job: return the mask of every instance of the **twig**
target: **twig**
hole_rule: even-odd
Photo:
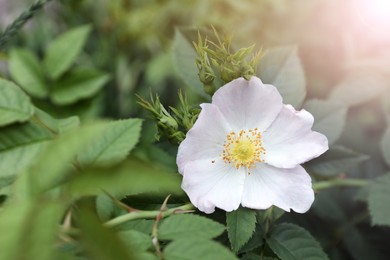
[[[169,209],[165,211],[161,212],[160,210],[156,211],[140,211],[132,212],[128,214],[122,215],[108,221],[108,222],[104,223],[104,226],[109,227],[113,227],[135,219],[152,219],[156,218],[160,213],[162,217],[162,218],[175,214],[193,212],[191,211],[195,208],[194,207],[193,205],[189,203],[179,207]]]
[[[369,182],[368,180],[364,179],[333,179],[335,180],[321,181],[313,184],[313,189],[316,191],[340,186],[349,187],[362,187],[368,184]]]
[[[166,206],[171,195],[168,195],[165,199],[161,207],[160,208],[159,214],[156,217],[155,222],[153,226],[152,235],[152,242],[155,248],[157,254],[160,260],[164,259],[163,258],[163,254],[158,240],[158,225],[160,221],[163,217],[162,213],[166,210],[167,210],[167,208]]]

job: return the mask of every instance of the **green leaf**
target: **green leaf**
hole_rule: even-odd
[[[167,52],[161,52],[161,53],[153,57],[153,59],[149,61],[146,65],[148,66],[145,70],[145,79],[148,83],[148,85],[157,87],[163,84],[160,84],[166,79],[167,75],[171,75],[173,74],[172,67],[172,63],[173,61],[171,53]]]
[[[104,228],[98,220],[96,216],[89,211],[82,209],[77,216],[78,221],[81,233],[80,237],[83,247],[86,251],[87,255],[90,256],[90,259],[116,259],[120,260],[137,259],[137,254],[140,251],[134,251],[138,248],[127,248],[125,243],[117,236],[115,234],[113,230],[108,229]]]
[[[115,211],[116,206],[111,197],[110,197],[106,194],[101,194],[97,196],[96,201],[96,208],[97,214],[99,217],[101,221],[106,221],[110,220],[112,216]]]
[[[156,254],[155,254],[148,252],[144,252],[140,253],[136,256],[139,257],[136,259],[143,260],[159,260]]]
[[[141,232],[133,230],[129,230],[125,231],[121,231],[117,233],[119,237],[125,245],[129,248],[135,248],[140,251],[145,251],[152,247],[153,245],[151,236]]]
[[[328,139],[329,145],[331,145],[336,142],[341,135],[344,129],[348,108],[343,104],[330,100],[323,100],[313,99],[306,102],[303,107],[308,111],[314,116],[314,124],[312,129],[325,135]]]
[[[46,145],[45,149],[36,156],[35,160],[25,175],[31,176],[31,184],[30,186],[32,190],[31,197],[35,191],[37,195],[42,191],[52,188],[64,182],[64,180],[70,173],[75,171],[74,160],[78,152],[85,148],[85,146],[102,135],[107,126],[107,122],[101,122],[97,121],[92,124],[85,125],[79,128],[77,128],[62,135]]]
[[[385,174],[387,175],[382,176],[374,181],[369,187],[368,202],[369,209],[372,219],[372,225],[383,225],[390,226],[390,195],[389,197],[390,191],[390,174]]]
[[[52,131],[56,133],[61,134],[69,131],[76,128],[80,125],[80,121],[78,117],[79,116],[72,116],[67,118],[61,119],[56,119],[44,111],[37,108],[35,108],[35,120],[41,123],[42,123]]]
[[[124,160],[139,140],[141,128],[142,120],[138,119],[129,119],[125,120],[121,120],[108,123],[103,134],[86,146],[79,154],[77,158],[80,164],[84,166],[87,165],[93,166],[100,165],[112,165]]]
[[[244,260],[278,260],[278,258],[263,256],[258,255],[253,253],[247,253],[249,254],[245,254],[243,258],[240,259]]]
[[[12,77],[26,92],[35,97],[40,98],[46,98],[48,91],[41,66],[35,54],[27,49],[11,49],[9,56],[9,67],[10,73]]]
[[[168,150],[163,147],[159,147],[155,145],[147,144],[141,140],[139,145],[137,146],[137,150],[133,153],[138,157],[147,160],[153,161],[157,163],[161,164],[169,168],[176,168],[177,166],[176,161],[176,157]],[[141,138],[145,138],[145,131],[143,126],[142,134]],[[150,139],[155,140],[153,136],[152,138]]]
[[[54,137],[53,133],[46,129],[34,123],[30,122],[28,123],[20,124],[16,124],[6,127],[0,128],[0,177],[3,181],[8,180],[8,183],[12,182],[15,176],[24,170],[33,163],[37,155],[42,149],[46,143]]]
[[[104,104],[104,93],[98,93],[97,95],[90,98],[81,100],[78,102],[69,106],[64,107],[60,106],[52,105],[47,106],[43,105],[44,111],[49,111],[53,116],[61,118],[68,117],[76,115],[79,117],[81,122],[92,122],[102,116],[105,105]]]
[[[257,248],[258,248],[264,244],[264,232],[261,224],[257,224],[254,232],[252,235],[252,237],[242,246],[238,252],[238,254],[242,253],[249,252]]]
[[[51,98],[53,102],[58,105],[67,105],[72,104],[82,99],[88,98],[94,95],[106,84],[109,79],[109,75],[100,71],[91,69],[83,68],[79,68],[70,71],[65,77],[54,83],[53,90],[51,94]]]
[[[388,126],[383,136],[380,144],[383,156],[387,164],[390,166],[390,126]]]
[[[371,243],[375,243],[370,236],[366,233],[361,232],[357,227],[353,225],[349,221],[349,223],[343,226],[342,242],[349,253],[352,259],[361,260],[371,259],[380,260],[384,260],[388,259],[388,256],[382,254],[382,253],[376,246]]]
[[[342,207],[338,201],[338,194],[337,194],[331,190],[325,190],[320,192],[316,195],[316,196],[312,209],[317,215],[322,217],[322,218],[331,220],[337,222],[348,222],[348,220],[344,212]]]
[[[237,253],[242,246],[251,238],[256,227],[256,212],[250,209],[241,207],[236,210],[231,212],[226,212],[226,218],[228,235],[233,251]]]
[[[38,259],[47,260],[54,259],[55,250],[55,243],[57,239],[58,231],[58,225],[61,219],[65,205],[57,201],[50,201],[46,200],[31,200],[23,201],[22,203],[14,201],[2,209],[0,216],[0,228],[3,234],[0,238],[0,259],[26,259],[26,255],[30,259]]]
[[[0,195],[2,191],[1,190],[2,188],[7,186],[11,184],[12,184],[13,180],[14,182],[15,177],[11,175],[5,176],[1,176],[4,174],[1,174],[0,177]]]
[[[31,145],[49,140],[53,138],[55,135],[46,128],[42,127],[36,123],[32,122],[27,122],[29,123],[17,124],[11,125],[6,127],[0,128],[0,153],[8,152],[14,149]]]
[[[302,228],[296,225],[287,223],[284,223],[273,226],[271,230],[268,239],[266,237],[267,243],[277,256],[283,260],[288,260],[315,259],[328,259],[327,255],[323,251],[321,247],[317,241],[313,238],[309,232]]]
[[[203,86],[198,77],[198,71],[195,60],[197,59],[197,54],[193,46],[184,36],[179,29],[176,29],[174,39],[172,46],[172,50],[173,60],[174,67],[179,77],[183,80],[185,84],[203,94]]]
[[[313,160],[305,164],[310,170],[317,174],[325,176],[334,176],[345,172],[354,166],[368,159],[369,157],[368,155],[362,154],[340,145],[333,145],[327,152],[320,157]]]
[[[91,29],[89,25],[75,28],[64,33],[59,36],[49,44],[45,54],[44,61],[45,68],[47,73],[51,79],[58,79],[63,73],[67,71],[74,62],[79,55],[87,39],[89,33]]]
[[[214,241],[199,239],[190,239],[186,238],[188,239],[183,239],[174,241],[166,246],[164,251],[164,255],[166,260],[200,260],[198,259],[207,260],[223,259],[225,260],[238,259],[232,252],[225,247],[218,243]]]
[[[245,254],[241,259],[242,260],[259,260],[259,259],[263,260],[262,256],[252,253],[247,253],[249,254]]]
[[[144,233],[145,234],[151,234],[154,224],[155,220],[143,219],[137,219],[135,220],[129,221],[122,224],[118,226],[118,229],[121,230],[132,230]]]
[[[386,78],[382,75],[364,72],[363,74],[360,70],[359,72],[348,75],[346,79],[336,86],[333,89],[328,98],[331,100],[337,101],[348,106],[353,106],[365,103],[380,95],[382,95],[387,88],[387,82]]]
[[[132,159],[113,167],[95,168],[87,169],[73,176],[73,177],[65,186],[74,198],[85,195],[98,195],[102,193],[102,190],[112,194],[130,195],[145,192],[162,192],[178,194],[182,194],[182,191],[180,187],[181,177],[178,173],[171,172],[166,169],[148,162],[144,162]]]
[[[283,98],[284,103],[293,105],[295,107],[300,107],[306,95],[306,82],[303,68],[297,51],[297,47],[293,46],[288,46],[284,47],[278,47],[267,50],[260,62],[258,68],[258,73],[264,83],[271,84],[277,87]]]
[[[170,217],[163,220],[159,226],[158,232],[159,238],[165,240],[178,240],[190,237],[193,238],[204,238],[204,239],[217,237],[224,232],[225,228],[223,225],[210,219],[198,215],[188,214],[183,214],[179,215],[173,215]]]
[[[34,113],[34,109],[32,105],[28,96],[18,87],[13,83],[9,81],[0,78],[0,126],[2,126],[17,122],[23,122],[28,120]]]
[[[16,259],[17,253],[16,248],[18,248],[18,244],[15,242],[18,240],[23,228],[23,223],[27,215],[29,215],[30,205],[26,204],[20,205],[15,204],[3,209],[0,215],[0,227],[3,233],[8,235],[4,235],[0,236],[0,259]]]

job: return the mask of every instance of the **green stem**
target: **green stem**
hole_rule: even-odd
[[[332,179],[334,180],[322,181],[318,182],[313,184],[313,189],[316,191],[340,186],[347,187],[362,187],[368,184],[369,182],[368,180],[362,179]]]
[[[109,227],[113,227],[124,223],[131,220],[138,219],[143,219],[147,218],[151,219],[156,218],[160,213],[162,216],[162,218],[169,216],[173,214],[178,213],[181,211],[185,211],[194,209],[193,205],[189,203],[179,207],[173,208],[167,210],[162,212],[158,210],[156,211],[139,211],[131,212],[131,213],[119,216],[104,223],[104,226]]]

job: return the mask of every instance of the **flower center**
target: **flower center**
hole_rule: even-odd
[[[242,129],[238,134],[235,132],[231,132],[228,134],[224,143],[224,149],[221,155],[222,158],[225,163],[229,163],[233,165],[238,169],[241,167],[244,167],[248,169],[248,174],[250,174],[250,170],[254,168],[257,162],[264,162],[264,160],[260,157],[265,154],[265,150],[262,144],[261,138],[261,134],[257,128],[246,131]]]

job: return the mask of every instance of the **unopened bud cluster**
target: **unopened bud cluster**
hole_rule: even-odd
[[[213,95],[216,90],[216,86],[221,86],[237,78],[242,77],[248,79],[256,74],[256,68],[260,58],[260,52],[253,54],[254,45],[246,48],[242,48],[234,52],[231,46],[232,37],[220,37],[213,27],[216,40],[216,42],[206,39],[203,41],[199,33],[198,38],[198,42],[193,44],[198,54],[196,61],[199,79],[203,84],[205,93]],[[169,107],[171,113],[162,105],[157,95],[154,99],[152,95],[149,102],[138,96],[140,105],[152,113],[153,117],[157,121],[158,134],[155,138],[165,137],[173,143],[181,143],[184,139],[187,131],[192,128],[200,112],[200,108],[190,108],[186,97],[180,90],[179,95],[180,104],[177,108]],[[251,58],[248,57],[252,54]]]
[[[186,132],[192,127],[196,120],[200,111],[199,109],[190,108],[188,105],[187,98],[180,90],[179,92],[179,98],[180,104],[179,108],[169,107],[172,112],[173,113],[169,113],[167,109],[162,105],[158,95],[155,99],[151,94],[150,102],[138,96],[139,100],[138,103],[143,107],[152,113],[153,117],[157,122],[158,134],[156,137],[159,140],[161,136],[165,137],[169,140],[174,143],[179,143],[184,140]]]
[[[237,78],[242,77],[247,79],[256,74],[256,69],[257,65],[260,60],[260,51],[255,54],[249,59],[249,55],[253,52],[254,45],[246,48],[242,48],[235,52],[233,52],[231,45],[232,37],[224,37],[222,40],[214,28],[213,28],[217,43],[207,39],[203,41],[199,33],[198,38],[198,42],[193,44],[198,54],[196,61],[199,79],[203,84],[205,92],[210,95],[214,93],[217,85],[225,84]]]

